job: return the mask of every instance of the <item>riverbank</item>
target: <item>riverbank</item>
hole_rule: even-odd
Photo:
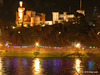
[[[81,57],[87,57],[89,56],[85,53],[78,53],[78,55],[75,53],[62,53],[64,52],[59,53],[57,52],[45,53],[41,52],[43,53],[35,52],[4,52],[0,55],[3,57],[77,57],[79,55]]]
[[[89,55],[95,56],[99,56],[100,58],[100,49],[99,48],[89,49],[84,49],[70,48],[66,48],[60,49],[62,48],[58,49],[47,48],[43,48],[37,47],[39,48],[34,47],[30,48],[18,48],[8,47],[10,48],[5,48],[1,50],[0,51],[0,55],[4,57],[10,57],[8,56],[17,57],[78,57],[76,56],[85,57],[89,57]]]

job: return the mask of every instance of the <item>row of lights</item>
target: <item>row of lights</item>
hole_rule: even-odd
[[[30,47],[28,48],[32,47],[36,47],[49,48],[59,49],[68,48],[73,48],[71,47],[51,47],[43,46],[39,45],[41,46],[14,46],[14,48],[26,48]],[[87,47],[86,46],[83,48],[88,48],[92,49],[93,48],[97,48],[95,46],[91,46]],[[80,48],[82,48],[81,46]]]
[[[73,48],[71,47],[52,47],[48,46],[50,47],[46,46],[39,45],[39,43],[37,43],[33,46],[14,46],[14,48],[26,48],[30,47],[28,48],[32,47],[36,47],[49,48],[59,49],[68,48]],[[84,46],[82,47],[80,43],[78,43],[73,46],[76,48],[88,48],[92,49],[93,48],[97,48],[94,46],[90,46],[88,47]],[[3,46],[1,43],[0,46]],[[6,46],[9,47],[11,46]]]

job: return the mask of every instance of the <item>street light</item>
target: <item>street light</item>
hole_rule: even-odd
[[[20,34],[20,31],[17,32]]]
[[[81,44],[79,43],[78,42],[75,46],[76,48],[80,48]]]
[[[61,32],[58,33],[61,34]]]
[[[13,29],[17,28],[13,26],[12,29]]]
[[[75,54],[76,52],[77,54],[80,49],[81,45],[80,43],[76,43],[74,46],[79,49],[77,50],[75,50]]]
[[[39,43],[38,42],[34,45],[36,46],[36,50],[34,52],[35,58],[38,54],[39,56],[39,51],[38,53],[39,49]]]
[[[37,48],[39,45],[39,43],[36,43]]]

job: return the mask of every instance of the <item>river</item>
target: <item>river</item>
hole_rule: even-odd
[[[94,75],[97,74],[95,75],[100,75],[100,64],[99,57],[97,61],[97,59],[87,58],[70,58],[72,57],[68,58],[36,58],[20,57],[0,57],[0,75],[86,75],[84,74],[88,75],[92,75],[90,74]]]

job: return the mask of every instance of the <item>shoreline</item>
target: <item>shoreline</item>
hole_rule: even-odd
[[[92,55],[93,56],[100,57],[100,49],[99,48],[91,49],[83,49],[85,50],[75,48],[65,49],[51,49],[43,48],[37,47],[39,48],[7,48],[7,51],[5,48],[0,50],[0,56],[3,57],[79,57],[77,56],[84,57],[88,57]]]
[[[73,53],[65,53],[61,52],[61,53],[56,52],[46,53],[32,52],[3,52],[1,55],[1,57],[35,57],[33,58],[38,57],[38,58],[41,57],[47,57],[45,58],[52,57],[53,57],[57,58],[55,57],[60,58],[63,57],[61,58],[72,57],[88,57],[90,56],[86,53],[77,53],[79,54]]]

